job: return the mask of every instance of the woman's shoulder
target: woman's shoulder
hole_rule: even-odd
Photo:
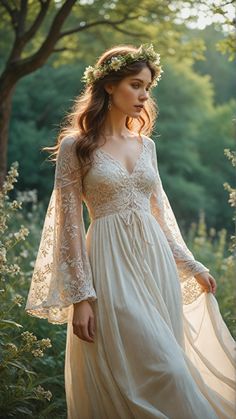
[[[143,136],[144,141],[149,149],[152,150],[153,150],[154,147],[155,149],[155,141],[150,137],[146,135],[142,134],[142,138]]]
[[[153,142],[153,139],[152,138],[147,136],[147,135],[142,134],[142,138],[143,136],[147,142]]]
[[[68,170],[76,170],[80,167],[79,162],[77,155],[76,148],[77,139],[76,135],[73,135],[70,134],[66,135],[60,140],[57,157],[57,160],[59,164],[61,163]]]
[[[60,149],[65,150],[69,150],[69,148],[75,145],[77,140],[77,136],[73,134],[67,134],[61,139],[60,144]]]

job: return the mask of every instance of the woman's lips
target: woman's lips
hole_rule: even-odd
[[[136,106],[134,107],[138,110],[142,110],[144,108],[141,106]]]

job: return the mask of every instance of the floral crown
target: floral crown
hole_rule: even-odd
[[[152,83],[152,86],[156,86],[161,77],[161,73],[163,72],[162,68],[160,65],[160,54],[155,52],[152,44],[142,44],[137,52],[132,52],[125,55],[118,55],[113,57],[104,63],[100,65],[90,66],[86,67],[81,81],[86,83],[87,85],[92,84],[97,80],[102,78],[106,75],[112,71],[116,71],[125,66],[134,62],[142,60],[150,61],[151,62],[156,74]]]

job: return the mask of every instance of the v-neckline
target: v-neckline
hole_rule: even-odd
[[[123,171],[127,173],[130,178],[135,172],[137,166],[144,152],[144,138],[141,134],[142,147],[141,151],[138,156],[136,160],[132,171],[130,173],[128,170],[121,162],[121,161],[108,152],[103,149],[99,148],[95,151],[102,153],[104,155],[105,155],[117,164]]]

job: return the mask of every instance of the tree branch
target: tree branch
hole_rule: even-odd
[[[13,28],[16,33],[17,26],[17,22],[18,14],[17,8],[14,9],[10,7],[10,6],[7,0],[0,0],[0,2],[4,8],[5,8],[11,19],[12,25]]]
[[[13,16],[13,12],[15,10],[11,8],[8,2],[9,1],[4,0],[0,0],[0,2],[7,11],[10,16],[12,17]]]
[[[115,25],[112,25],[117,31],[130,36],[134,36],[139,38],[140,36],[140,32],[138,33],[126,31],[125,29],[120,28]],[[142,36],[146,38],[150,38],[150,35],[146,34],[148,35],[142,34]]]
[[[78,49],[77,48],[61,47],[59,48],[54,48],[52,52],[54,53],[58,53],[66,51],[74,52],[78,52]]]
[[[31,39],[32,39],[38,30],[42,23],[47,13],[48,8],[51,0],[46,0],[44,1],[40,0],[40,10],[34,21],[29,29],[24,34],[22,38],[23,38],[23,41],[24,45]]]
[[[17,32],[16,36],[19,37],[24,33],[25,21],[27,13],[27,6],[28,0],[21,0],[20,5],[20,9],[18,12]]]
[[[227,1],[223,3],[222,3],[218,6],[214,3],[213,2],[213,6],[222,8],[229,5],[234,4],[235,0],[230,0],[232,1]]]
[[[137,19],[140,15],[129,17],[126,14],[122,19],[114,21],[110,21],[105,19],[98,21],[100,20],[86,24],[83,26],[79,26],[63,32],[61,33],[60,34],[59,38],[75,33],[77,33],[84,30],[94,26],[101,25],[105,24],[110,25],[115,27],[115,25],[121,24],[129,20]],[[134,35],[137,36],[137,34]]]
[[[21,0],[21,9],[18,11],[17,9],[17,22],[15,26],[15,40],[10,53],[7,63],[11,63],[17,61],[21,55],[22,52],[25,46],[33,37],[39,28],[43,21],[48,9],[51,0],[39,0],[40,4],[40,10],[31,26],[28,31],[24,32],[26,16],[27,16],[28,0]],[[6,0],[0,0],[1,2]]]
[[[53,20],[47,36],[37,52],[31,56],[24,59],[13,62],[9,62],[9,67],[4,71],[10,71],[13,79],[16,81],[27,74],[28,74],[35,70],[45,63],[47,59],[53,51],[55,45],[59,38],[61,28],[64,22],[70,13],[72,8],[76,2],[76,0],[66,0],[62,6],[58,11]]]

